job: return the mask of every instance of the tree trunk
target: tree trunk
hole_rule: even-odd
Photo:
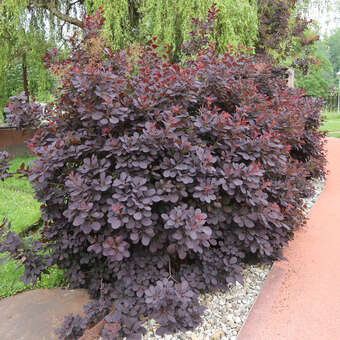
[[[26,54],[23,54],[22,59],[22,70],[23,80],[23,84],[25,95],[27,98],[27,102],[29,102],[29,95],[28,84],[27,71]]]

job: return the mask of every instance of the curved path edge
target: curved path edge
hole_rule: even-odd
[[[297,232],[294,239],[283,252],[288,261],[279,261],[274,263],[270,272],[255,303],[250,312],[246,321],[238,335],[237,340],[333,340],[340,339],[340,139],[328,137],[326,146],[328,163],[327,168],[329,172],[324,190],[308,215],[308,221],[305,227]]]

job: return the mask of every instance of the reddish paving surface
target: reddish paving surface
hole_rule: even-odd
[[[340,334],[340,139],[328,138],[327,151],[328,167],[329,173],[324,191],[321,195],[309,214],[309,220],[306,226],[296,234],[295,238],[285,250],[284,255],[288,260],[275,263],[251,312],[237,339],[244,340],[340,340]]]

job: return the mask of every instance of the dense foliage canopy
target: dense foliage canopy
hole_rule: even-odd
[[[152,36],[157,36],[160,44],[168,43],[172,48],[171,59],[176,62],[181,58],[180,45],[187,40],[193,24],[190,19],[197,16],[202,19],[214,0],[171,1],[139,0],[119,0],[115,1],[103,0],[1,0],[0,5],[0,37],[4,45],[0,52],[0,107],[4,107],[10,96],[25,90],[26,94],[35,96],[40,101],[49,102],[52,98],[52,92],[55,82],[44,69],[40,59],[47,47],[52,44],[67,52],[64,38],[80,28],[82,15],[85,11],[95,13],[99,5],[104,8],[106,20],[104,26],[104,34],[113,49],[129,46],[133,49],[138,49],[139,44],[145,44]],[[304,28],[310,25],[301,19],[301,4],[320,2],[312,0],[305,1],[287,0],[272,1],[264,0],[247,0],[243,1],[231,0],[216,0],[219,12],[211,38],[219,52],[223,51],[226,45],[251,47],[252,51],[262,52],[273,57],[281,64],[288,55],[288,65],[307,67],[309,52],[304,43]]]

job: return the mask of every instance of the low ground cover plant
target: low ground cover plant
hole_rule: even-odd
[[[37,157],[32,167],[20,169],[20,173],[29,177],[41,206],[44,223],[41,240],[24,241],[10,229],[10,224],[5,221],[0,230],[0,251],[22,260],[25,267],[24,281],[33,283],[51,266],[55,265],[64,270],[67,283],[73,288],[86,287],[93,299],[85,308],[86,317],[70,315],[58,331],[61,339],[78,339],[86,329],[105,317],[105,323],[101,334],[104,339],[128,338],[137,340],[145,330],[142,323],[146,316],[153,318],[159,323],[158,334],[192,329],[199,323],[203,310],[198,301],[198,294],[227,288],[228,283],[242,282],[242,264],[250,254],[262,261],[270,261],[281,257],[281,251],[304,221],[303,199],[313,193],[312,178],[324,177],[323,133],[319,131],[321,101],[306,96],[303,90],[287,88],[283,70],[256,56],[248,56],[240,49],[218,55],[210,43],[183,64],[172,64],[167,57],[167,49],[157,46],[156,37],[141,49],[135,64],[125,51],[113,52],[98,35],[104,19],[99,15],[85,18],[82,38],[71,37],[72,51],[66,60],[61,59],[55,49],[45,54],[46,65],[60,77],[60,95],[56,102],[48,107],[48,123],[37,131],[29,145]],[[25,98],[18,96],[7,107],[7,117],[19,127],[27,123],[26,117],[41,116],[40,105],[27,104]],[[214,8],[209,12],[208,23],[193,32],[192,49],[202,37],[217,13]],[[8,174],[3,165],[2,178]],[[190,43],[184,49],[190,52]]]

